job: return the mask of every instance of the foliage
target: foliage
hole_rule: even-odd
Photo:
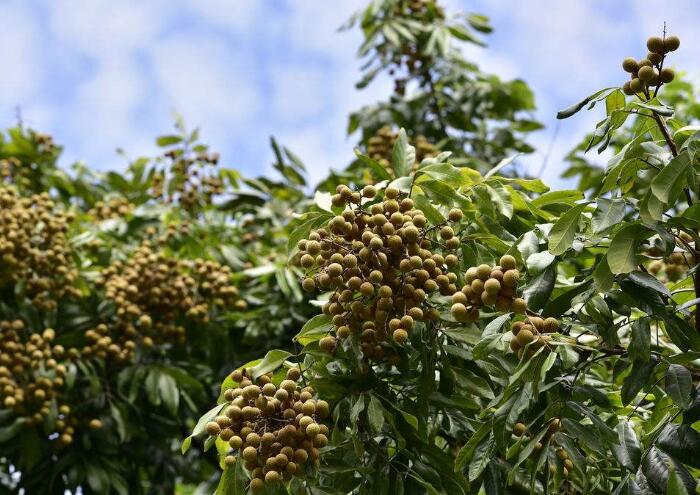
[[[320,186],[338,185],[333,195],[306,209],[290,237],[290,267],[306,269],[302,285],[322,301],[322,313],[310,319],[294,338],[304,349],[270,363],[266,370],[299,365],[304,379],[332,409],[331,441],[306,477],[263,487],[258,480],[267,473],[244,470],[235,445],[222,450],[230,460],[221,479],[218,493],[245,493],[248,484],[232,482],[237,475],[251,476],[250,491],[258,493],[515,493],[693,493],[697,487],[700,448],[697,411],[700,340],[698,265],[697,171],[700,134],[690,121],[694,102],[681,94],[662,67],[673,44],[668,37],[649,40],[649,55],[630,70],[632,80],[623,87],[603,89],[558,114],[562,119],[603,102],[606,114],[585,147],[613,151],[607,170],[585,199],[582,191],[550,191],[541,181],[502,175],[498,161],[486,172],[446,153],[433,153],[416,161],[417,131],[382,132],[373,149],[394,141],[385,163],[361,154],[362,174],[334,178]],[[416,37],[405,33],[415,18],[443,24],[444,14],[431,2],[410,2],[413,18],[401,19],[403,2],[373,2],[360,18],[366,38],[362,53],[376,53],[371,60],[381,68],[397,63],[391,47],[412,47]],[[241,390],[228,378],[222,387],[230,395]],[[391,125],[404,125],[398,114],[385,113]],[[500,298],[523,298],[518,304]],[[302,420],[306,414],[291,402]],[[220,408],[231,400],[222,395]]]
[[[247,178],[227,167],[177,118],[174,133],[157,138],[161,156],[131,160],[124,174],[95,172],[78,163],[68,173],[56,164],[61,150],[49,137],[19,126],[1,135],[0,147],[0,486],[13,493],[180,493],[201,482],[198,492],[292,494],[694,493],[700,473],[700,374],[699,188],[697,179],[700,133],[695,88],[668,71],[667,54],[678,47],[672,37],[650,38],[646,58],[622,62],[631,79],[620,87],[603,89],[559,113],[562,119],[604,103],[605,117],[572,155],[569,174],[581,177],[580,189],[556,191],[509,168],[518,153],[531,152],[525,137],[541,127],[529,115],[535,101],[526,84],[485,74],[459,54],[460,42],[476,44],[492,29],[483,15],[449,16],[434,1],[376,0],[349,22],[362,28],[363,86],[385,73],[396,81],[392,97],[350,115],[349,133],[360,136],[355,161],[308,192],[303,162],[293,152],[271,139],[276,177]],[[594,147],[610,156],[606,170],[595,169],[583,153]]]

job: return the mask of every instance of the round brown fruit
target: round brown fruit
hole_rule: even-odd
[[[513,430],[513,434],[519,437],[523,435],[527,432],[527,428],[525,424],[521,422],[518,422],[514,425]]]
[[[673,81],[675,77],[675,73],[673,69],[669,68],[665,68],[663,69],[662,69],[659,75],[660,79],[663,83],[669,83]]]
[[[665,38],[664,45],[665,49],[669,51],[674,51],[678,49],[680,45],[680,40],[678,36],[672,35]]]
[[[661,37],[655,36],[649,37],[646,44],[649,51],[654,53],[663,54],[664,52],[664,41]]]
[[[622,67],[625,72],[632,73],[636,72],[638,70],[638,66],[637,62],[634,58],[630,57],[628,57],[624,59],[622,63]]]

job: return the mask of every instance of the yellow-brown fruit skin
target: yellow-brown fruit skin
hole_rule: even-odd
[[[290,367],[286,374],[286,378],[276,385],[272,372],[253,378],[252,369],[237,370],[228,377],[236,384],[224,391],[225,404],[220,415],[207,425],[207,432],[214,433],[219,428],[218,438],[228,443],[231,450],[225,452],[224,462],[229,466],[241,461],[251,475],[251,490],[258,492],[264,489],[265,485],[286,481],[305,472],[302,465],[310,461],[318,462],[320,455],[319,449],[327,445],[331,429],[322,421],[330,416],[330,407],[327,402],[317,399],[315,389],[301,383],[302,373],[298,367]]]

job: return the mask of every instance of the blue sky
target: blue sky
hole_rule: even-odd
[[[173,109],[182,114],[189,125],[201,127],[203,139],[222,152],[223,164],[251,175],[271,172],[268,139],[273,134],[307,163],[312,180],[321,179],[329,168],[342,168],[351,158],[354,139],[345,136],[346,116],[352,110],[386,96],[390,90],[389,81],[379,81],[363,91],[354,90],[360,64],[354,57],[360,39],[357,31],[337,33],[337,27],[365,3],[359,0],[0,0],[0,56],[4,69],[0,81],[0,126],[13,125],[18,107],[26,124],[51,133],[66,147],[64,165],[80,159],[97,169],[123,169],[126,163],[114,151],[121,146],[130,157],[155,153],[154,136],[171,131]],[[619,84],[624,76],[618,66],[625,55],[642,56],[646,36],[659,33],[664,21],[683,43],[672,61],[695,75],[700,57],[700,3],[696,0],[555,0],[447,0],[447,8],[488,14],[495,28],[487,50],[469,47],[466,54],[483,68],[507,78],[522,77],[534,88],[539,109],[537,115],[548,127],[531,139],[540,151],[525,164],[537,171],[554,135],[556,111],[601,87]],[[602,115],[594,112],[562,122],[545,173],[548,182],[566,185],[555,178],[563,168],[561,157]]]

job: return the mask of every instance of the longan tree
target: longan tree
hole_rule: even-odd
[[[672,89],[671,53],[681,46],[678,37],[665,35],[649,39],[644,60],[625,59],[622,65],[631,78],[620,87],[604,89],[558,114],[562,119],[604,100],[606,115],[587,144],[602,152],[614,142],[612,157],[598,187],[586,198],[583,191],[551,191],[539,180],[499,175],[501,164],[483,173],[454,161],[448,153],[423,155],[420,161],[407,133],[400,130],[388,164],[365,160],[365,183],[357,175],[330,194],[316,193],[316,203],[290,233],[290,266],[304,271],[299,281],[320,309],[293,337],[301,351],[274,350],[234,371],[223,383],[218,405],[203,417],[182,446],[185,451],[198,436],[218,452],[223,472],[217,493],[573,493],[694,493],[700,473],[699,392],[697,359],[700,354],[698,262],[697,173],[700,133],[672,109],[671,100],[685,112],[690,103],[674,90],[665,101],[666,84]],[[319,451],[303,471],[284,474],[296,437],[275,429],[264,446],[256,429],[278,415],[277,402],[257,402],[261,393],[296,387],[284,380],[287,369],[296,371],[310,393],[295,395],[281,414],[294,419],[295,434]],[[328,402],[331,420],[322,441],[313,444],[321,429],[308,400]],[[429,2],[425,15],[443,15]],[[221,431],[235,442],[220,442]]]

